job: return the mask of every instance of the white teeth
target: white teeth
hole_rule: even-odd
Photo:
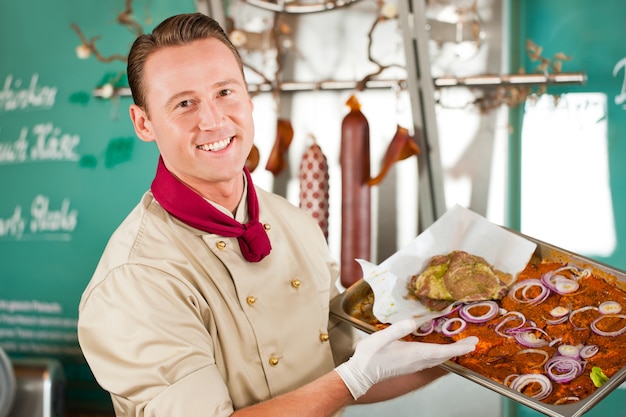
[[[233,138],[228,138],[219,141],[208,144],[198,145],[197,148],[206,151],[217,151],[221,150],[225,148],[231,143],[232,139]]]

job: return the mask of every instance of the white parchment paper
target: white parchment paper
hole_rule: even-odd
[[[536,244],[524,238],[490,222],[476,213],[458,205],[450,209],[427,229],[414,239],[409,245],[395,253],[378,266],[362,259],[356,259],[363,271],[364,280],[371,286],[375,298],[373,312],[377,319],[384,323],[392,323],[405,318],[419,318],[424,322],[434,317],[444,315],[440,312],[433,312],[416,300],[407,298],[410,277],[423,271],[431,258],[436,255],[448,254],[454,250],[461,250],[482,257],[497,269],[511,274],[515,277],[525,268],[536,248]]]

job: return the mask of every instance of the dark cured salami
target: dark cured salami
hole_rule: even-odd
[[[362,271],[355,258],[369,260],[371,255],[371,191],[368,182],[370,178],[370,162],[369,125],[367,120],[360,110],[361,105],[355,96],[351,96],[347,103],[350,110],[343,120],[341,141],[340,162],[342,173],[342,199],[341,254],[341,282],[344,287],[348,287],[357,281],[362,277]]]

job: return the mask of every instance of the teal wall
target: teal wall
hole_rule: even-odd
[[[70,25],[76,22],[88,40],[97,37],[96,47],[106,57],[116,54],[126,55],[135,35],[116,21],[116,17],[125,7],[125,0],[31,0],[27,1],[5,1],[0,4],[0,345],[12,357],[53,357],[62,360],[68,380],[68,409],[107,409],[110,402],[94,382],[78,348],[75,329],[78,301],[110,234],[149,186],[156,167],[156,147],[137,140],[128,117],[129,98],[102,100],[92,94],[94,88],[125,71],[125,62],[102,63],[93,58],[80,61],[75,52],[81,40]],[[193,0],[138,0],[133,3],[135,18],[146,32],[168,15],[196,10]]]
[[[611,255],[595,259],[622,269],[626,269],[626,217],[622,215],[626,210],[626,165],[623,161],[626,154],[626,27],[623,20],[626,15],[626,2],[619,0],[509,0],[510,14],[507,22],[510,38],[510,65],[512,73],[522,66],[528,74],[535,72],[538,62],[533,62],[526,56],[525,43],[527,39],[544,48],[542,56],[549,58],[562,51],[573,59],[563,62],[563,72],[585,72],[588,80],[584,85],[548,86],[548,92],[554,94],[573,92],[600,92],[606,94],[608,105],[607,111],[609,168],[610,183],[617,242],[617,246]],[[519,230],[520,184],[520,151],[521,129],[523,122],[523,108],[512,109],[511,123],[514,128],[511,138],[510,169],[511,185],[509,226]],[[585,190],[581,188],[579,198],[585,198]],[[571,162],[584,166],[584,160]],[[549,185],[558,188],[558,183]],[[584,169],[594,169],[587,165]],[[549,168],[545,173],[549,177]]]
[[[550,57],[560,51],[572,56],[572,60],[564,63],[564,72],[584,71],[588,77],[585,85],[551,86],[548,91],[555,94],[569,92],[601,92],[607,95],[608,146],[610,183],[617,241],[617,246],[611,255],[598,260],[618,268],[626,269],[626,209],[626,103],[626,26],[623,21],[626,14],[626,2],[618,0],[508,0],[510,14],[507,21],[510,38],[511,64],[512,71],[523,66],[528,73],[534,72],[537,63],[528,60],[524,46],[527,38],[544,48],[543,56]],[[517,108],[512,110],[511,123],[514,129],[511,136],[510,171],[511,178],[510,215],[511,226],[519,230],[520,184],[520,155],[521,128],[523,121],[523,109]],[[584,416],[592,417],[616,417],[625,415],[626,387],[619,387]],[[538,417],[544,415],[509,399],[503,399],[502,417]],[[585,190],[581,189],[579,195],[564,199],[563,209],[567,211],[567,204],[576,204],[577,199],[585,199]],[[571,161],[581,165],[581,169],[594,169],[583,165],[585,161]],[[559,187],[546,180],[547,186]]]

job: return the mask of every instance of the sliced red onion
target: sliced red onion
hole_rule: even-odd
[[[460,318],[449,318],[442,324],[441,329],[441,333],[449,337],[458,334],[464,330],[467,326],[467,322]],[[452,329],[453,326],[457,326],[456,328]]]
[[[514,330],[514,336],[517,342],[522,345],[526,347],[535,348],[545,346],[549,344],[549,340],[544,339],[536,335],[536,331],[541,333],[548,338],[550,336],[544,331],[536,327],[532,327],[528,328]]]
[[[590,310],[598,310],[598,307],[592,306],[586,306],[575,310],[570,313],[569,318],[570,323],[573,325],[576,330],[580,330],[584,329],[584,327],[580,327],[575,325],[572,319],[573,319],[574,315],[579,313],[582,312]]]
[[[599,346],[595,345],[586,345],[581,348],[579,353],[581,358],[586,359],[590,358],[597,354],[599,351]]]
[[[462,302],[457,301],[447,308],[449,308],[449,310],[444,316],[444,317],[452,315],[454,313],[460,309],[463,304]]]
[[[546,320],[546,324],[551,325],[555,325],[563,323],[566,321],[567,321],[568,317],[566,316],[561,317],[556,319],[552,319]]]
[[[567,320],[570,309],[560,306],[558,306],[553,308],[550,312],[550,316],[554,318],[550,319],[546,319],[546,324],[550,325],[554,325],[563,323]]]
[[[588,269],[584,269],[574,266],[566,265],[555,270],[547,272],[541,276],[541,280],[551,289],[554,282],[560,278],[572,279],[578,281],[583,278],[591,274],[591,271]],[[569,272],[570,278],[568,278],[561,274],[563,272]]]
[[[579,282],[566,278],[562,278],[556,280],[554,284],[555,292],[556,292],[562,295],[565,294],[570,294],[578,290],[580,286]]]
[[[578,275],[574,274],[574,279],[569,278],[563,275],[558,274],[567,269],[572,269],[569,267],[564,267],[556,270],[548,272],[542,275],[540,281],[548,288],[552,291],[562,295],[565,294],[569,294],[575,292],[579,287],[579,283],[576,281],[579,279]],[[578,272],[577,268],[575,272]]]
[[[574,358],[567,356],[555,356],[545,364],[545,370],[547,375],[554,381],[558,383],[569,383],[583,372],[583,367],[580,361]]]
[[[530,397],[540,400],[547,398],[551,394],[552,390],[552,384],[549,379],[545,375],[541,374],[523,374],[511,381],[510,388],[516,391],[521,392],[530,385],[538,383],[540,390]]]
[[[591,275],[591,269],[587,269],[575,267],[569,267],[572,272],[576,280],[579,280],[586,277]]]
[[[555,270],[547,272],[541,276],[540,280],[552,291],[556,291],[555,282],[559,279],[568,279],[567,277],[561,274],[561,272],[568,271],[572,269],[568,266],[564,266]]]
[[[519,377],[519,374],[510,374],[504,378],[503,383],[505,386],[510,387],[511,382],[515,380],[515,379]]]
[[[459,316],[469,323],[483,323],[490,320],[498,315],[499,311],[499,305],[494,301],[483,301],[463,305],[459,311]],[[480,308],[483,307],[488,307],[488,311],[480,316],[477,316],[471,313],[471,310],[475,308]]]
[[[622,307],[618,302],[614,301],[604,301],[606,302],[602,302],[598,307],[598,310],[603,314],[617,314],[621,312],[622,308]]]
[[[567,396],[569,397],[565,397],[561,398],[554,402],[554,405],[562,405],[566,404],[573,403],[580,401],[580,397],[576,396]]]
[[[545,286],[543,282],[538,279],[526,279],[528,280],[519,281],[511,287],[508,294],[515,301],[522,303],[534,305],[543,302],[550,294],[549,288]],[[534,297],[529,297],[529,290],[534,287],[538,287],[540,289],[540,293]],[[516,294],[520,292],[521,298]]]
[[[560,355],[569,357],[578,358],[580,355],[580,348],[576,346],[567,344],[561,344],[563,345],[559,345],[557,349]]]
[[[606,314],[601,316],[592,322],[590,326],[592,330],[597,334],[601,336],[605,336],[610,337],[621,335],[622,333],[626,332],[626,320],[624,320],[624,325],[621,329],[614,331],[606,331],[600,330],[597,326],[599,322],[605,319],[609,318],[613,318],[626,319],[626,315],[618,314]]]
[[[561,342],[562,341],[562,337],[559,337],[554,339],[549,343],[550,348],[551,347],[552,347],[557,344]]]
[[[435,321],[437,320],[429,320],[421,325],[413,334],[417,336],[426,336],[432,333],[435,329]]]
[[[438,333],[441,333],[441,330],[443,325],[448,319],[445,317],[440,317],[434,320],[434,331]]]
[[[570,309],[562,306],[558,306],[553,308],[550,312],[551,317],[560,318],[565,317],[570,313]]]
[[[516,329],[520,329],[526,323],[526,319],[524,315],[520,312],[512,311],[505,314],[502,319],[499,323],[494,329],[495,333],[496,333],[502,337],[508,338],[512,337],[509,331]],[[505,323],[516,320],[520,321],[520,325],[505,330],[504,333],[501,329]]]
[[[560,269],[558,269],[554,271],[550,271],[542,275],[540,279],[541,282],[552,291],[556,291],[556,288],[554,282],[558,279],[568,279],[562,275],[558,275],[558,272],[560,272]]]

